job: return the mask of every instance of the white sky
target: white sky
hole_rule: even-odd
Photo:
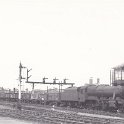
[[[124,63],[124,21],[124,0],[0,0],[0,61],[0,86],[9,87],[16,87],[18,82],[17,80],[19,71],[19,62],[21,61],[23,65],[33,69],[30,73],[32,74],[31,80],[41,81],[44,76],[48,77],[50,82],[55,76],[61,80],[65,77],[71,79],[67,82],[75,82],[77,86],[83,85],[83,84],[88,82],[89,77],[94,77],[94,82],[96,82],[96,78],[99,77],[101,83],[105,83],[109,84],[109,72],[112,67]],[[38,87],[43,87],[43,85],[38,85]]]

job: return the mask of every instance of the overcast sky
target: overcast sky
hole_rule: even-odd
[[[71,79],[67,82],[75,82],[78,87],[88,82],[90,77],[93,77],[95,84],[97,76],[101,80],[99,82],[109,84],[109,72],[112,67],[124,63],[124,0],[0,0],[0,65],[0,86],[9,87],[16,87],[18,82],[17,80],[19,73],[19,62],[21,61],[23,65],[27,67],[32,69],[31,73],[32,77],[30,80],[34,80],[41,81],[44,76],[48,77],[50,82],[55,77],[61,80],[65,77]],[[39,85],[37,86],[43,87],[43,85]]]

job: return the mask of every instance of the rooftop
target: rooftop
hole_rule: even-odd
[[[115,67],[113,67],[113,69],[118,70],[124,70],[124,64],[120,64],[122,65],[119,65]]]

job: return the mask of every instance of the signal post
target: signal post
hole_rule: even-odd
[[[21,104],[21,85],[22,79],[26,79],[26,80],[25,84],[26,83],[32,84],[32,90],[34,90],[35,83],[36,84],[46,84],[55,85],[59,85],[59,100],[61,100],[61,96],[62,86],[65,85],[71,85],[73,88],[73,85],[76,83],[67,83],[66,80],[69,80],[65,78],[62,83],[62,80],[61,82],[57,82],[57,80],[60,80],[55,77],[53,80],[53,82],[46,82],[46,78],[47,79],[49,78],[44,77],[42,81],[29,81],[29,79],[32,75],[29,76],[29,72],[33,69],[28,69],[27,67],[27,76],[26,78],[22,78],[22,74],[20,73],[22,73],[22,69],[25,68],[26,68],[26,67],[22,66],[21,62],[20,61],[19,70],[19,99],[18,97],[19,101],[20,102],[18,102],[20,106]],[[47,88],[47,93],[48,91],[48,86]]]
[[[20,61],[19,70],[19,88],[18,97],[18,101],[17,108],[21,110],[21,85],[22,79],[26,79],[22,77],[22,69],[27,67],[22,66],[21,62]]]

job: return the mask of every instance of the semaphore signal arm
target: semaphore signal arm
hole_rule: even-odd
[[[53,80],[53,82],[46,82],[46,79],[49,79],[47,78],[45,76],[41,82],[39,81],[31,81],[27,80],[32,76],[30,74],[30,77],[28,73],[33,69],[27,69],[27,75],[26,82],[24,83],[29,83],[33,85],[33,90],[34,88],[34,84],[44,84],[57,85],[71,85],[73,88],[73,85],[76,83],[68,83],[65,81],[69,79],[64,78],[66,79],[63,79],[63,83],[62,81],[58,83],[58,82],[55,81],[60,80],[55,77]]]

